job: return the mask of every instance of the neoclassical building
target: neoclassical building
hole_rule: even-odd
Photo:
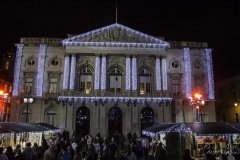
[[[160,123],[191,122],[196,121],[196,111],[195,106],[190,104],[188,99],[196,91],[201,93],[206,102],[197,113],[201,112],[201,121],[209,122],[215,120],[214,85],[212,63],[212,50],[207,47],[207,43],[191,42],[167,42],[162,39],[153,37],[117,23],[78,35],[69,35],[67,39],[45,38],[21,38],[20,43],[15,45],[17,46],[14,77],[13,98],[10,117],[11,121],[32,122],[45,122],[60,128],[64,128],[79,135],[91,134],[95,134],[99,132],[103,135],[108,135],[115,132],[121,132],[126,135],[129,132],[140,134],[142,129],[155,124]],[[33,103],[23,103],[23,97],[33,97]]]

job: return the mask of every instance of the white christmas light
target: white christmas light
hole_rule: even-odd
[[[97,55],[95,61],[95,78],[94,85],[94,89],[97,90],[99,89],[100,81],[100,59],[99,55]]]
[[[210,49],[205,49],[207,64],[208,83],[208,98],[211,99],[215,99],[214,86],[213,70],[212,59],[212,50]]]
[[[16,44],[17,49],[16,50],[15,64],[14,69],[14,76],[13,91],[13,96],[18,96],[19,94],[19,89],[18,91],[19,85],[20,72],[21,64],[21,60],[23,52],[23,46],[25,45],[21,44]]]
[[[137,62],[136,57],[132,57],[132,90],[135,91],[137,90]]]
[[[167,67],[166,58],[163,58],[162,61],[162,78],[163,86],[162,87],[165,92],[168,88],[167,81]]]
[[[135,47],[142,48],[158,48],[169,47],[170,45],[169,43],[154,37],[148,35],[137,31],[128,27],[116,23],[105,27],[104,27],[85,33],[66,39],[62,41],[63,45],[68,46],[81,46],[86,47],[84,46],[99,47],[118,47],[137,48]],[[108,32],[112,30],[116,30],[118,29],[124,32],[126,32],[132,34],[131,36],[133,37],[135,36],[140,38],[144,41],[147,43],[131,43],[111,42],[87,42],[89,39],[89,37],[94,37],[99,35],[99,33]]]
[[[65,55],[64,64],[64,72],[63,85],[63,89],[66,90],[68,89],[69,79],[69,66],[70,60],[69,55]]]
[[[42,97],[43,89],[43,84],[44,70],[45,60],[47,49],[47,45],[45,44],[40,44],[39,53],[37,68],[37,72],[36,85],[36,90],[35,92],[37,97]]]
[[[76,74],[75,76],[76,72],[75,74],[76,70],[76,55],[74,54],[72,54],[71,61],[70,76],[70,89],[73,90],[75,85],[75,78]]]
[[[106,56],[104,55],[102,56],[101,71],[101,90],[105,90],[106,88]]]
[[[156,74],[155,72],[156,76],[156,90],[159,91],[161,90],[161,73],[160,68],[161,70],[160,65],[160,58],[158,57],[156,57],[156,61],[155,68]]]
[[[184,74],[185,82],[185,96],[187,97],[191,97],[192,95],[192,78],[191,63],[189,48],[185,48],[183,49],[184,51],[184,63],[185,61],[184,66],[185,70]]]
[[[130,90],[131,88],[131,61],[130,57],[126,57],[126,90]]]

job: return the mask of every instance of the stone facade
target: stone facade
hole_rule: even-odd
[[[200,109],[203,116],[203,121],[215,121],[215,111],[214,96],[211,49],[207,49],[207,43],[183,42],[169,42],[153,37],[116,23],[96,30],[75,36],[70,36],[66,39],[42,38],[22,38],[17,47],[14,78],[13,99],[11,110],[11,121],[19,121],[26,122],[26,116],[28,116],[29,122],[45,122],[60,128],[68,129],[71,133],[84,134],[88,133],[95,134],[99,132],[103,135],[107,135],[111,132],[121,132],[126,135],[129,132],[140,134],[142,128],[158,123],[192,122],[195,121],[195,107],[189,104],[188,97],[196,91],[200,91],[204,98],[210,100]],[[27,105],[21,101],[26,96],[33,96],[34,102]]]

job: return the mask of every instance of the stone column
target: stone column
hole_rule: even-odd
[[[205,53],[207,62],[207,76],[208,92],[208,99],[213,99],[211,100],[215,99],[214,90],[214,84],[213,71],[212,56],[212,49],[205,49]]]
[[[68,90],[69,84],[69,70],[70,72],[69,67],[70,61],[69,54],[67,54],[65,55],[64,64],[64,71],[63,84],[63,88],[64,90]]]
[[[105,91],[106,89],[106,56],[104,55],[102,56],[101,65],[101,90]]]
[[[132,82],[132,91],[137,91],[137,60],[135,56],[133,56],[132,59],[132,80],[131,78]]]
[[[125,67],[126,73],[126,83],[125,81],[126,89],[125,87],[126,91],[130,91],[131,89],[131,59],[128,55],[126,58],[126,69]]]
[[[183,49],[184,59],[184,77],[185,91],[185,95],[187,98],[192,96],[192,78],[191,63],[189,48],[185,48]]]
[[[17,49],[16,50],[15,64],[14,69],[14,75],[13,90],[13,96],[18,96],[19,94],[19,81],[21,69],[21,65],[23,50],[24,45],[22,44],[16,44]]]
[[[167,68],[166,57],[162,57],[162,64],[161,62],[162,68],[161,66],[162,70],[162,87],[163,91],[167,91],[168,89],[167,74]]]
[[[161,84],[162,83],[161,80],[161,68],[160,64],[161,66],[160,62],[160,58],[158,57],[156,57],[155,67],[155,71],[156,83],[156,91],[160,91],[162,87]]]
[[[37,70],[35,89],[36,96],[38,97],[42,97],[43,95],[43,85],[44,75],[45,65],[45,61],[47,49],[47,45],[45,44],[40,44],[39,53],[38,59]]]
[[[94,90],[99,90],[100,88],[100,59],[99,55],[96,55],[95,64],[95,77],[94,86]]]
[[[73,53],[71,57],[71,61],[70,76],[70,90],[74,90],[75,88],[75,83],[76,69],[76,55],[74,54]]]

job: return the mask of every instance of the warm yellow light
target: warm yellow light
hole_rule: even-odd
[[[194,96],[194,98],[199,99],[203,96],[202,95],[198,93],[195,93]]]
[[[236,107],[239,105],[235,102],[234,105]]]
[[[4,91],[2,90],[0,90],[0,96],[3,96],[4,95]]]

